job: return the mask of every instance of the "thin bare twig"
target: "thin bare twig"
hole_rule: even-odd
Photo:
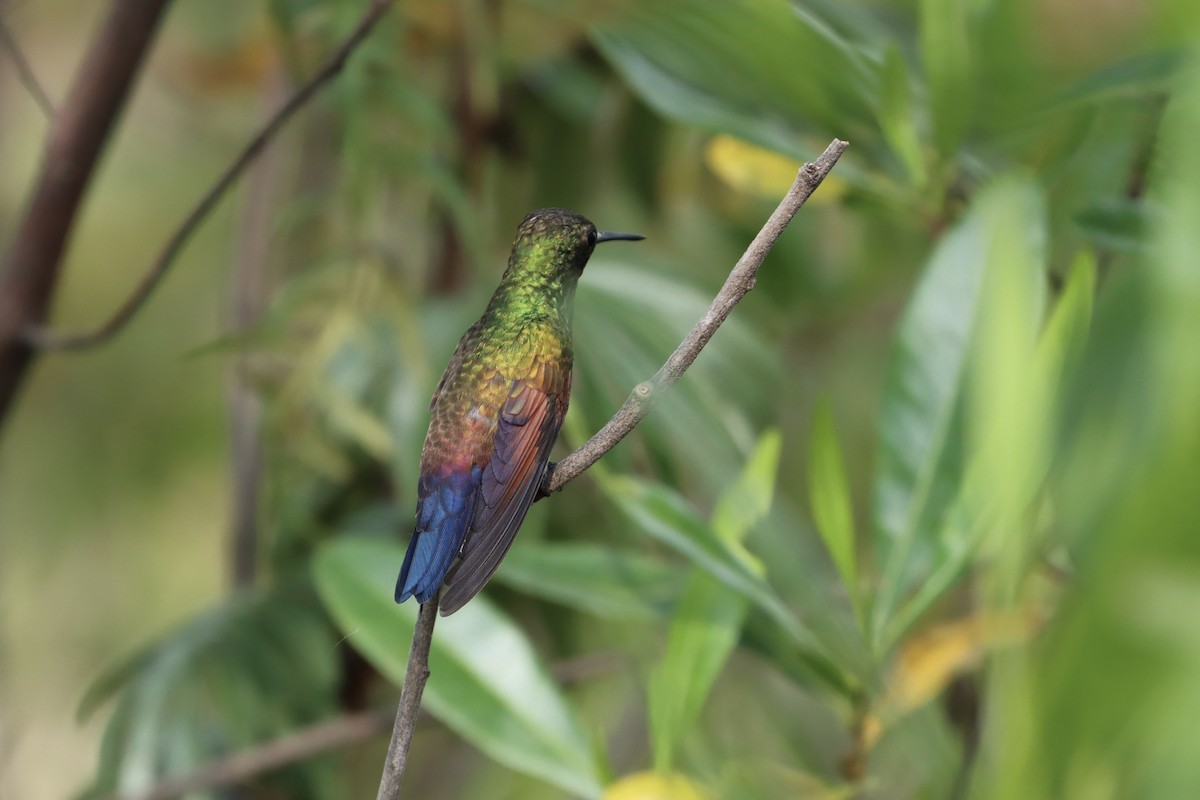
[[[340,72],[350,56],[368,36],[383,16],[394,5],[394,0],[372,0],[355,27],[317,71],[274,115],[250,142],[184,219],[130,295],[108,321],[93,331],[82,333],[59,333],[40,327],[31,327],[25,331],[26,342],[43,350],[78,350],[102,344],[119,332],[140,309],[161,280],[192,234],[218,204],[228,190],[296,112],[306,105],[316,92]]]
[[[242,785],[256,776],[327,751],[350,745],[386,732],[391,716],[385,711],[372,710],[342,716],[315,724],[296,733],[205,766],[185,775],[165,780],[144,791],[110,796],[107,800],[167,800],[200,790]]]
[[[796,213],[825,178],[848,146],[848,142],[835,139],[817,159],[801,168],[789,190],[737,263],[706,313],[653,377],[637,385],[621,407],[605,426],[583,445],[554,466],[543,480],[539,498],[561,490],[565,484],[586,470],[619,442],[647,415],[663,392],[676,382],[692,363],[736,305],[755,285],[758,272],[766,256]]]
[[[18,79],[40,108],[47,119],[51,119],[54,115],[54,109],[53,104],[37,78],[30,64],[4,19],[0,15],[0,43],[9,53],[17,72]]]
[[[708,310],[666,362],[651,379],[639,384],[611,420],[590,440],[558,464],[542,486],[542,496],[560,490],[566,483],[586,470],[610,450],[644,418],[659,395],[673,385],[692,363],[736,305],[755,285],[757,273],[770,250],[800,208],[823,181],[848,146],[848,142],[835,139],[817,159],[801,168],[789,190],[735,266]],[[398,796],[423,689],[429,674],[428,657],[437,609],[437,597],[421,607],[406,670],[406,677],[377,800],[393,800]]]
[[[429,675],[428,659],[438,608],[438,594],[421,606],[415,628],[403,687],[392,734],[376,800],[393,800],[398,796],[406,766],[408,754],[420,707],[421,698]]]

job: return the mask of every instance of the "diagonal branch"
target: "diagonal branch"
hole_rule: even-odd
[[[367,37],[393,4],[395,0],[371,0],[355,28],[329,56],[317,71],[272,117],[187,215],[130,295],[108,321],[93,331],[80,333],[59,333],[39,327],[28,328],[24,335],[30,345],[43,350],[78,350],[105,343],[121,330],[143,306],[191,236],[260,153],[278,134],[294,114],[309,102],[316,93],[342,70],[349,57]]]
[[[586,443],[558,464],[542,484],[540,497],[561,490],[566,483],[586,470],[610,450],[647,415],[660,395],[676,382],[693,362],[737,304],[755,286],[757,274],[767,255],[794,216],[829,173],[848,146],[848,142],[835,139],[815,161],[804,165],[785,196],[734,267],[706,313],[653,377],[637,385],[627,400],[609,422]],[[437,609],[437,596],[422,606],[413,637],[402,694],[377,800],[395,800],[399,791],[424,686],[429,674],[428,657]]]
[[[835,139],[817,159],[801,168],[788,192],[734,267],[706,313],[653,377],[637,385],[621,407],[605,426],[583,445],[554,466],[543,480],[539,499],[562,489],[565,484],[585,471],[624,438],[651,410],[661,395],[681,377],[732,311],[735,305],[755,286],[759,269],[773,246],[796,213],[825,178],[848,146],[848,142]]]
[[[22,338],[23,331],[44,321],[56,288],[61,262],[80,206],[100,156],[130,92],[170,0],[113,0],[97,35],[85,55],[63,105],[50,123],[40,167],[14,235],[0,260],[0,421],[4,418],[36,354],[32,346]]]
[[[37,78],[27,58],[4,19],[0,15],[0,43],[9,53],[17,72],[18,79],[37,104],[47,119],[52,119],[54,115],[54,110],[52,102]]]

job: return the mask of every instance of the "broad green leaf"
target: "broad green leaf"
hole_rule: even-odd
[[[668,603],[678,595],[682,587],[684,575],[682,570],[652,557],[598,545],[571,543],[524,542],[519,538],[496,573],[496,579],[527,594],[560,603],[599,617],[639,619],[664,616]]]
[[[278,737],[335,713],[332,701],[338,678],[333,651],[334,635],[308,586],[288,585],[258,596],[240,595],[196,617],[101,676],[88,691],[80,705],[80,718],[87,718],[106,700],[116,697],[116,709],[107,724],[97,778],[89,792],[98,796],[114,793],[140,794],[166,777],[188,773],[205,764]],[[319,764],[298,764],[275,777],[285,785],[298,781],[311,789],[295,795],[310,798],[328,780]]]
[[[568,705],[524,634],[484,597],[478,597],[453,616],[439,619],[433,638],[429,661],[430,673],[423,700],[428,711],[495,760],[511,768],[538,777],[578,797],[599,797],[601,787],[588,745]],[[314,570],[321,598],[350,643],[391,680],[402,684],[418,606],[414,603],[396,604],[392,598],[396,572],[405,552],[398,543],[344,537],[329,544],[315,557]]]
[[[839,442],[830,405],[827,400],[819,404],[813,420],[808,462],[809,492],[814,521],[845,586],[855,610],[856,618],[862,623],[858,584],[855,537],[852,504]]]
[[[879,137],[872,107],[879,92],[876,59],[861,45],[851,41],[811,8],[794,7],[784,0],[733,0],[717,3],[701,0],[667,0],[633,6],[618,25],[593,30],[593,41],[631,87],[660,113],[715,131],[722,131],[793,156],[804,157],[799,139],[806,134],[837,135],[852,139],[864,154]]]

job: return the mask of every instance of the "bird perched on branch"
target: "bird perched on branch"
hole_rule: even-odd
[[[538,492],[547,469],[549,455],[568,409],[573,361],[571,312],[578,280],[596,244],[617,240],[641,240],[641,235],[598,231],[593,223],[574,212],[555,208],[532,211],[518,227],[508,265],[483,315],[463,335],[430,401],[431,419],[421,458],[416,527],[398,578],[395,597],[399,603],[414,595],[423,604],[446,586],[439,605],[443,616],[458,610],[486,584],[505,555]]]

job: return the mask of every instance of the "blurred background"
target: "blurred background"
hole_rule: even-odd
[[[516,224],[533,207],[563,206],[647,241],[598,251],[578,289],[574,394],[559,453],[584,442],[689,331],[798,170],[837,136],[852,146],[770,254],[753,291],[657,410],[596,467],[535,509],[489,590],[436,629],[431,679],[405,785],[424,798],[1185,798],[1200,784],[1200,509],[1193,500],[1200,463],[1200,304],[1199,13],[1189,0],[1019,0],[1015,2],[764,0],[411,0],[399,3],[200,229],[144,310],[113,341],[85,352],[44,354],[0,432],[0,797],[140,797],[162,781],[314,726],[367,720],[344,745],[188,798],[368,797],[377,783],[416,609],[390,600],[410,528],[427,401],[459,334],[477,317],[500,276]],[[172,5],[77,223],[53,309],[59,329],[91,329],[120,304],[187,212],[255,132],[360,19],[362,0],[180,1]],[[60,104],[107,4],[66,0],[6,0],[0,16],[52,103]],[[48,121],[4,47],[0,70],[0,241],[12,237],[39,160]]]

